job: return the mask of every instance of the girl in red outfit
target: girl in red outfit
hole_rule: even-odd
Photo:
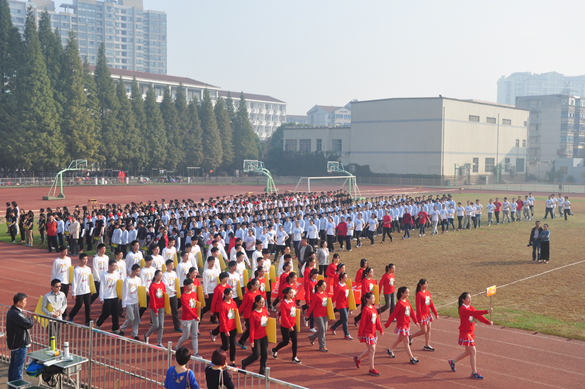
[[[381,336],[383,335],[383,330],[380,322],[379,315],[375,307],[374,308],[375,297],[373,293],[369,292],[365,294],[365,304],[361,312],[363,321],[361,321],[358,333],[358,337],[361,343],[365,343],[368,347],[358,356],[354,356],[353,358],[357,368],[360,368],[361,362],[364,358],[369,358],[370,364],[369,374],[373,376],[379,376],[380,374],[374,367],[375,350],[378,339],[376,335],[376,331],[379,331]]]
[[[253,304],[257,296],[260,295],[259,288],[260,284],[257,279],[253,279],[247,283],[247,291],[243,297],[242,302],[240,305],[239,310],[240,315],[244,318],[246,328],[237,344],[241,348],[245,350],[247,349],[245,343],[249,336],[249,331],[250,327],[249,318],[251,314]]]
[[[401,341],[402,342],[409,357],[412,364],[419,363],[418,359],[414,357],[409,346],[409,341],[408,337],[410,330],[410,319],[412,319],[417,326],[419,325],[418,321],[408,300],[407,299],[409,295],[409,289],[404,286],[398,289],[397,296],[398,301],[394,311],[389,317],[385,326],[387,329],[396,317],[397,322],[395,332],[398,336],[387,352],[390,358],[395,358],[393,351],[398,345]]]
[[[361,285],[362,279],[362,275],[365,269],[368,268],[368,263],[367,259],[361,259],[360,264],[360,269],[357,271],[355,279],[355,285]]]
[[[318,337],[319,343],[319,351],[326,352],[330,351],[326,347],[325,335],[327,328],[327,319],[328,321],[327,310],[328,297],[325,292],[326,288],[326,284],[324,280],[319,280],[315,288],[315,293],[312,298],[311,304],[306,314],[312,315],[317,325],[317,332],[309,336],[309,339],[312,346]]]
[[[361,287],[362,293],[361,302],[362,308],[365,303],[365,293],[373,293],[374,285],[376,285],[376,281],[373,277],[374,273],[373,269],[368,267],[363,272],[364,279],[363,277],[361,284],[362,288]],[[354,324],[356,327],[361,319],[361,312],[354,320]]]
[[[283,294],[283,299],[287,296],[285,295],[284,290],[288,287],[292,288],[293,295],[293,300],[296,304],[297,286],[297,275],[295,272],[291,272],[286,278],[285,282],[284,283],[281,288],[282,288]]]
[[[283,340],[274,348],[271,350],[273,358],[277,360],[277,355],[279,350],[288,345],[291,340],[292,342],[292,351],[293,355],[292,362],[298,364],[302,363],[297,357],[297,333],[295,327],[296,321],[296,317],[299,313],[297,312],[295,300],[295,293],[294,289],[290,287],[287,287],[283,290],[284,298],[280,306],[281,318],[281,332]]]
[[[338,253],[335,253],[333,256],[332,262],[327,268],[326,273],[326,277],[331,278],[335,280],[338,280],[337,273],[336,275],[337,267],[340,261],[340,257]]]
[[[311,257],[306,265],[304,269],[303,276],[305,280],[309,279],[310,277],[310,275],[313,269],[317,269],[316,260],[316,258],[315,257]]]
[[[150,328],[144,336],[144,342],[148,344],[150,335],[157,331],[157,345],[162,345],[162,339],[164,327],[164,317],[165,313],[164,302],[164,293],[166,293],[166,289],[165,285],[162,281],[162,272],[159,270],[155,270],[154,279],[149,288],[149,306],[151,313],[151,318],[152,324]]]
[[[334,295],[331,302],[334,302],[337,310],[340,314],[339,320],[332,326],[330,328],[332,335],[336,335],[336,329],[340,326],[342,326],[345,336],[345,340],[353,340],[348,330],[348,311],[349,307],[348,302],[348,297],[350,292],[349,287],[346,283],[348,277],[346,273],[341,273],[339,276],[339,281],[336,286]]]
[[[379,313],[381,314],[390,308],[390,315],[394,311],[395,305],[395,294],[394,296],[395,288],[395,275],[394,277],[395,269],[395,264],[390,264],[385,267],[386,273],[382,277],[380,281],[380,292],[384,295],[385,301],[385,306],[381,307]]]
[[[283,300],[284,296],[283,295],[284,285],[288,276],[291,272],[292,268],[292,262],[286,262],[283,266],[283,268],[284,272],[280,275],[279,280],[279,289],[277,298],[273,301],[273,306],[275,307],[278,302]]]
[[[316,269],[312,269],[309,278],[305,278],[305,305],[302,307],[303,311],[308,310],[312,302],[315,292],[315,288],[317,284],[318,270]],[[311,325],[309,331],[314,333],[317,332],[314,328],[314,317],[307,313],[305,315],[305,326]]]
[[[266,330],[268,319],[268,313],[265,304],[265,299],[261,294],[255,297],[249,321],[250,325],[249,329],[250,333],[250,338],[254,345],[252,354],[241,361],[241,366],[242,370],[246,370],[246,367],[253,363],[260,358],[260,367],[259,374],[264,375],[265,373],[268,350],[268,340]]]
[[[430,346],[431,324],[433,320],[431,313],[431,310],[437,320],[439,317],[432,300],[430,292],[427,291],[428,283],[426,279],[420,279],[417,285],[416,294],[416,315],[420,325],[420,330],[409,337],[409,344],[412,344],[412,338],[419,337],[417,336],[425,335],[425,345],[423,349],[425,351],[434,351],[434,347]]]
[[[455,363],[469,355],[470,359],[472,373],[471,378],[478,379],[483,379],[483,377],[478,373],[476,365],[476,350],[474,340],[474,334],[475,324],[474,319],[477,319],[486,324],[493,325],[493,322],[483,317],[484,314],[491,313],[493,309],[478,311],[470,305],[471,303],[471,295],[465,291],[458,299],[460,319],[460,332],[458,344],[465,346],[465,351],[461,353],[454,359],[448,361],[452,371],[456,371]]]
[[[236,355],[236,337],[237,333],[236,324],[236,315],[237,305],[233,299],[233,291],[230,287],[223,291],[223,301],[219,306],[218,312],[219,314],[219,326],[222,342],[222,350],[226,351],[230,348],[230,359],[232,367],[236,367],[235,359]]]

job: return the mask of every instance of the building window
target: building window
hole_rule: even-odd
[[[316,142],[316,151],[322,151],[322,139],[317,139]]]
[[[341,152],[342,150],[342,139],[333,139],[332,142],[332,151],[335,152]]]
[[[510,158],[505,158],[504,162],[505,164],[505,172],[509,172],[510,170]]]
[[[311,139],[300,139],[299,142],[299,151],[302,152],[310,152],[311,150]]]
[[[522,147],[525,148],[526,146],[526,140],[522,140]]]
[[[472,172],[474,173],[478,173],[479,169],[479,158],[473,158],[473,168]]]
[[[511,125],[512,123],[511,124],[511,119],[502,119],[502,125]]]
[[[495,158],[485,158],[485,172],[487,173],[491,173],[494,171],[495,163]]]
[[[516,173],[523,173],[524,171],[524,158],[516,158]]]
[[[496,118],[492,117],[486,117],[486,122],[492,124],[496,124],[497,122]]]
[[[566,166],[562,166],[560,167],[559,168],[560,172],[563,174],[568,174],[568,167]]]
[[[516,139],[515,142],[515,147],[518,148],[520,147],[519,139]]]
[[[297,148],[297,140],[295,139],[287,139],[285,142],[285,151],[291,151],[296,152]]]
[[[479,122],[480,118],[479,116],[471,115],[469,115],[469,121],[475,122]]]

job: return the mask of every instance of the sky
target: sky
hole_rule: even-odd
[[[555,71],[571,76],[585,74],[583,21],[585,17],[585,1],[496,0],[478,1],[312,0],[212,0],[144,0],[144,9],[166,11],[168,23],[168,74],[188,77],[229,90],[268,95],[287,102],[287,114],[303,115],[315,105],[344,105],[355,98],[360,101],[396,97],[424,97],[441,95],[454,98],[496,101],[498,79],[503,75],[524,71],[536,73]]]

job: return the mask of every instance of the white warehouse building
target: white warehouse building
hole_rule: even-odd
[[[327,128],[292,128],[284,130],[283,149],[301,151],[334,151],[340,154],[340,161],[350,168],[352,164],[368,165],[373,173],[440,175],[446,179],[452,179],[457,168],[457,175],[464,175],[461,181],[478,182],[480,177],[487,181],[496,170],[496,165],[500,164],[501,175],[526,174],[526,161],[529,111],[511,106],[481,101],[436,97],[432,98],[395,98],[379,100],[352,102],[352,122],[350,128],[331,127]]]

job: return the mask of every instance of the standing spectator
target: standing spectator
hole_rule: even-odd
[[[327,246],[327,242],[326,241],[322,241],[320,246],[321,246],[317,251],[316,256],[318,261],[319,267],[319,273],[320,275],[324,275],[326,271],[329,264],[329,250]]]
[[[57,235],[59,247],[63,246],[64,244],[64,237],[65,225],[62,219],[59,215],[56,215],[57,229]]]
[[[61,282],[58,278],[51,281],[51,292],[47,293],[43,298],[41,309],[46,316],[60,320],[67,307],[67,298],[63,292],[61,292]],[[49,336],[54,335],[57,339],[60,332],[60,323],[56,321],[49,321],[48,326]],[[52,308],[51,313],[48,309],[48,304],[50,304]]]
[[[24,227],[26,232],[26,246],[31,247],[33,246],[33,239],[34,217],[34,213],[30,210],[27,215],[24,223]]]
[[[78,221],[76,216],[72,216],[71,221],[69,225],[68,230],[70,238],[70,242],[71,254],[75,255],[79,253],[79,245],[78,243],[80,231],[80,225]]]
[[[46,223],[46,219],[43,208],[41,208],[41,214],[40,212],[38,223],[37,221],[38,226],[38,230],[40,235],[41,241],[41,245],[45,243]]]
[[[207,387],[209,389],[234,389],[235,387],[227,370],[227,356],[225,350],[219,349],[213,352],[210,365],[206,367],[205,372]]]
[[[48,240],[48,247],[49,253],[51,253],[54,246],[56,252],[58,250],[57,237],[57,223],[54,219],[54,215],[49,215],[48,217],[48,221],[46,225],[47,236]]]
[[[15,215],[14,211],[10,211],[9,216],[7,220],[8,225],[8,229],[11,237],[11,243],[16,243],[16,236],[18,233],[18,220],[16,216]]]
[[[533,260],[531,261],[536,261],[540,262],[541,258],[541,235],[543,230],[540,226],[540,221],[535,221],[535,227],[531,230],[528,247],[532,246],[533,250],[532,254]]]
[[[183,389],[187,388],[194,389],[200,389],[195,376],[192,370],[188,369],[187,366],[191,357],[191,353],[189,349],[185,348],[180,348],[175,352],[176,365],[169,368],[166,374],[164,385],[165,389]]]
[[[20,215],[16,218],[18,218],[18,223],[19,231],[21,236],[21,240],[20,243],[26,242],[25,241],[25,236],[26,232],[25,223],[27,216],[26,212],[23,208],[20,212]]]
[[[548,264],[549,260],[550,250],[550,231],[548,228],[548,224],[544,224],[543,227],[544,227],[542,232],[540,236],[541,238],[541,252],[540,259],[546,264]],[[565,211],[566,213],[566,208]]]
[[[30,318],[28,318],[22,313],[27,303],[27,295],[23,293],[17,293],[13,298],[13,304],[7,313],[6,322],[6,339],[8,348],[10,351],[10,360],[8,376],[8,381],[22,380],[22,373],[25,363],[27,351],[31,344],[31,339],[29,329],[33,327],[34,321]]]

